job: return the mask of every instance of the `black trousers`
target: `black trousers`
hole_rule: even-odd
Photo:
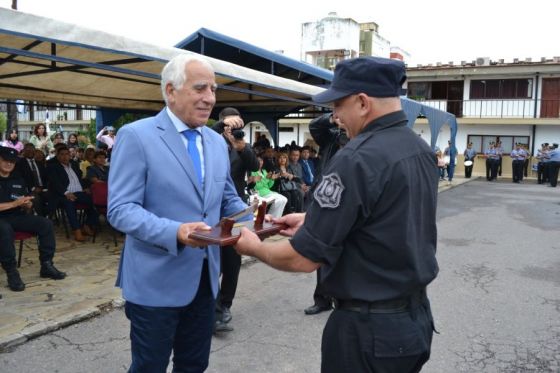
[[[487,169],[486,172],[487,176],[487,180],[494,180],[497,178],[498,174],[498,168],[500,161],[497,159],[487,159],[486,164]]]
[[[219,302],[218,307],[222,306],[230,308],[236,293],[236,292],[241,265],[241,257],[232,246],[221,247],[221,270],[222,274],[220,290],[218,297]]]
[[[524,161],[522,160],[513,160],[512,163],[512,177],[514,182],[518,182],[523,180],[523,171]]]
[[[16,250],[14,244],[14,231],[24,231],[37,234],[39,243],[39,258],[41,263],[52,260],[55,250],[55,237],[52,222],[48,219],[40,216],[32,215],[23,214],[17,215],[0,217],[0,262],[4,268],[15,268],[17,264],[16,257]]]
[[[420,305],[415,309],[398,313],[382,314],[363,313],[345,310],[334,310],[331,314],[323,332],[322,343],[322,356],[321,373],[406,373],[419,372],[424,364],[429,360],[433,331],[433,321],[429,305],[426,298],[426,304]]]
[[[498,176],[502,176],[502,157],[499,157],[498,161],[497,159],[497,170]]]
[[[556,161],[550,161],[552,162],[548,162],[549,176],[550,185],[554,187],[558,186],[557,185],[559,173],[560,166],[560,162]]]
[[[73,194],[77,197],[76,201],[71,201],[66,198],[62,198],[62,202],[72,230],[76,230],[80,228],[80,226],[76,210],[76,204],[82,204],[87,206],[86,213],[86,224],[90,226],[97,226],[99,223],[99,216],[97,212],[93,206],[92,196],[84,192],[77,192]]]
[[[129,373],[165,373],[169,364],[170,355],[173,350],[173,372],[190,373],[200,373],[205,371],[208,365],[214,317],[215,302],[213,296],[210,282],[207,262],[205,261],[197,294],[190,304],[182,307],[152,307],[126,302],[125,307],[125,313],[131,324],[130,334],[131,344],[132,363],[129,369]]]
[[[538,163],[537,172],[538,180],[538,184],[540,184],[548,182],[549,177],[548,166],[548,162],[540,162]]]
[[[319,267],[316,271],[316,285],[313,296],[314,302],[314,304],[320,307],[325,307],[330,306],[332,302],[330,297],[325,296],[323,286],[322,286],[320,281],[321,271],[321,267]]]
[[[492,160],[488,158],[487,158],[485,162],[486,170],[486,178],[489,182],[491,180],[490,177],[490,173]]]
[[[471,178],[472,172],[474,166],[474,162],[473,160],[473,165],[469,166],[465,166],[465,178]]]

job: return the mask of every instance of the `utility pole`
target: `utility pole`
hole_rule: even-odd
[[[17,116],[18,112],[17,107],[13,100],[7,100],[7,123],[6,134],[8,134],[12,128],[17,130],[18,125],[17,118]],[[12,0],[12,8],[13,10],[17,10],[17,0]]]

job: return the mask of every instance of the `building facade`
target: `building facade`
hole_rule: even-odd
[[[484,152],[490,142],[501,141],[504,152],[504,173],[509,174],[511,167],[508,156],[516,143],[523,143],[534,157],[543,142],[553,143],[560,141],[560,57],[537,61],[515,59],[512,63],[506,63],[502,60],[493,61],[489,58],[482,57],[470,62],[462,61],[458,66],[452,63],[410,67],[407,70],[408,79],[407,96],[430,106],[452,113],[457,117],[458,127],[456,142],[460,155],[470,141],[479,153]],[[418,119],[413,129],[421,136],[429,141],[429,127],[424,119]],[[444,126],[438,140],[438,146],[443,149],[447,144],[449,136]],[[476,162],[475,172],[483,173],[483,162]],[[536,164],[535,158],[531,163]]]

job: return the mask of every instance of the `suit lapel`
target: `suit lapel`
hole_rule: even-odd
[[[194,188],[201,199],[203,196],[202,189],[198,181],[194,167],[183,142],[179,134],[164,109],[156,117],[157,125],[162,131],[161,138],[172,153],[185,172],[192,183]]]

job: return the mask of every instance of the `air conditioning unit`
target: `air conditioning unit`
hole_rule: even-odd
[[[489,66],[490,64],[490,58],[488,57],[478,57],[475,62],[476,66]]]

